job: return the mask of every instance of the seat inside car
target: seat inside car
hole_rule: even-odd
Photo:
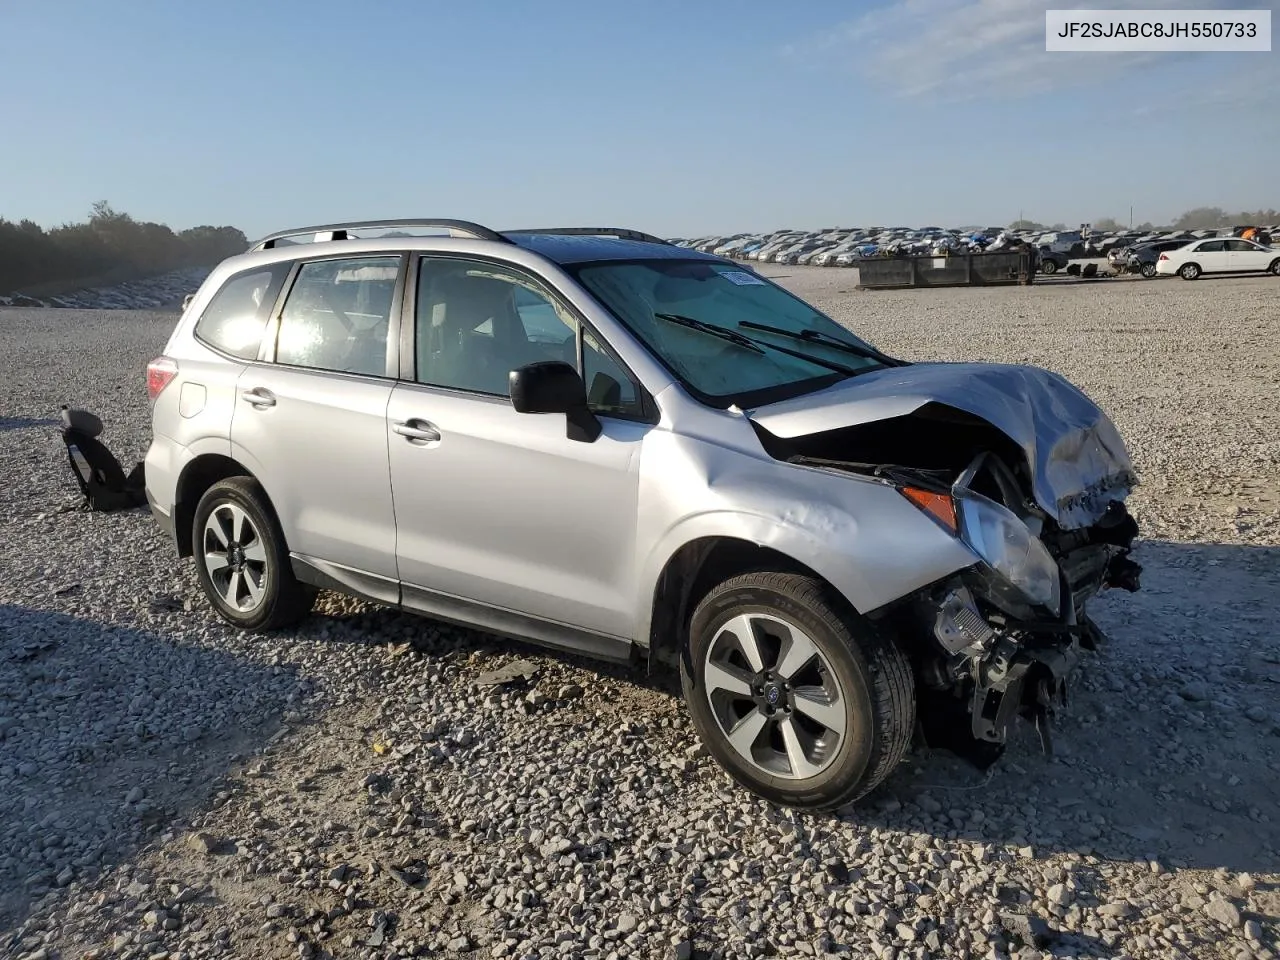
[[[430,383],[502,395],[508,394],[509,372],[530,360],[532,349],[513,304],[513,284],[494,278],[452,272],[435,279],[423,303],[430,311],[429,318],[419,316],[418,331],[427,331],[427,336],[418,338],[419,379]]]
[[[351,322],[349,350],[346,359],[346,368],[354,372],[378,375],[385,373],[388,329],[395,278],[384,280],[363,280],[356,282],[338,282],[333,289],[338,298],[336,302]]]

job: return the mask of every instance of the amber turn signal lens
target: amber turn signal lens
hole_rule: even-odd
[[[929,514],[950,532],[956,534],[958,527],[954,503],[949,495],[937,493],[918,488],[908,486],[899,488],[901,493],[923,511]]]

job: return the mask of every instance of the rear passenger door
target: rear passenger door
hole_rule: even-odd
[[[240,378],[232,434],[233,455],[256,473],[275,507],[291,551],[334,578],[389,602],[396,602],[395,526],[390,484],[385,418],[398,362],[398,307],[403,287],[405,256],[397,254],[307,260],[294,266],[283,300],[272,318],[259,362],[248,367]]]
[[[1189,259],[1199,264],[1204,273],[1219,273],[1231,271],[1230,257],[1226,249],[1226,240],[1209,240],[1201,243],[1195,251],[1191,251]]]

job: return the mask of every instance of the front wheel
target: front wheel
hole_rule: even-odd
[[[1053,275],[1057,270],[1057,265],[1055,261],[1051,260],[1045,260],[1041,262],[1040,268],[1040,272],[1046,275]]]
[[[1141,266],[1140,271],[1143,278],[1150,279],[1156,277],[1157,271],[1156,264],[1152,262],[1144,262]]]
[[[1280,258],[1278,258],[1269,265],[1268,271],[1273,275],[1280,276]]]
[[[233,625],[244,630],[269,630],[296,624],[310,612],[316,591],[293,577],[288,551],[276,517],[260,485],[249,477],[234,477],[212,485],[201,498],[195,511],[192,539],[199,583],[217,614]]]
[[[1191,281],[1195,280],[1201,275],[1201,268],[1196,263],[1186,263],[1178,270],[1179,274],[1184,280]]]
[[[682,660],[682,684],[693,722],[709,751],[739,784],[773,803],[806,808],[829,809],[854,801],[875,788],[901,760],[909,743],[916,715],[912,667],[893,641],[859,618],[830,587],[808,576],[766,571],[735,577],[714,588],[698,605],[691,620],[688,656]]]

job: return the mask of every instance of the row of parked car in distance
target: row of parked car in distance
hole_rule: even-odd
[[[1280,226],[1148,232],[1129,230],[1084,235],[1077,231],[1035,232],[997,228],[963,229],[888,227],[832,228],[814,231],[778,230],[772,232],[671,239],[678,245],[743,261],[791,265],[850,266],[863,259],[896,255],[945,255],[949,253],[991,251],[1028,242],[1039,250],[1047,273],[1050,261],[1058,269],[1063,257],[1074,259],[1105,257],[1116,272],[1134,272],[1150,278],[1157,275],[1161,255],[1201,240],[1236,239],[1238,243],[1251,243],[1259,249],[1269,249],[1272,235],[1280,236]],[[1213,263],[1229,263],[1231,258],[1216,258]]]

